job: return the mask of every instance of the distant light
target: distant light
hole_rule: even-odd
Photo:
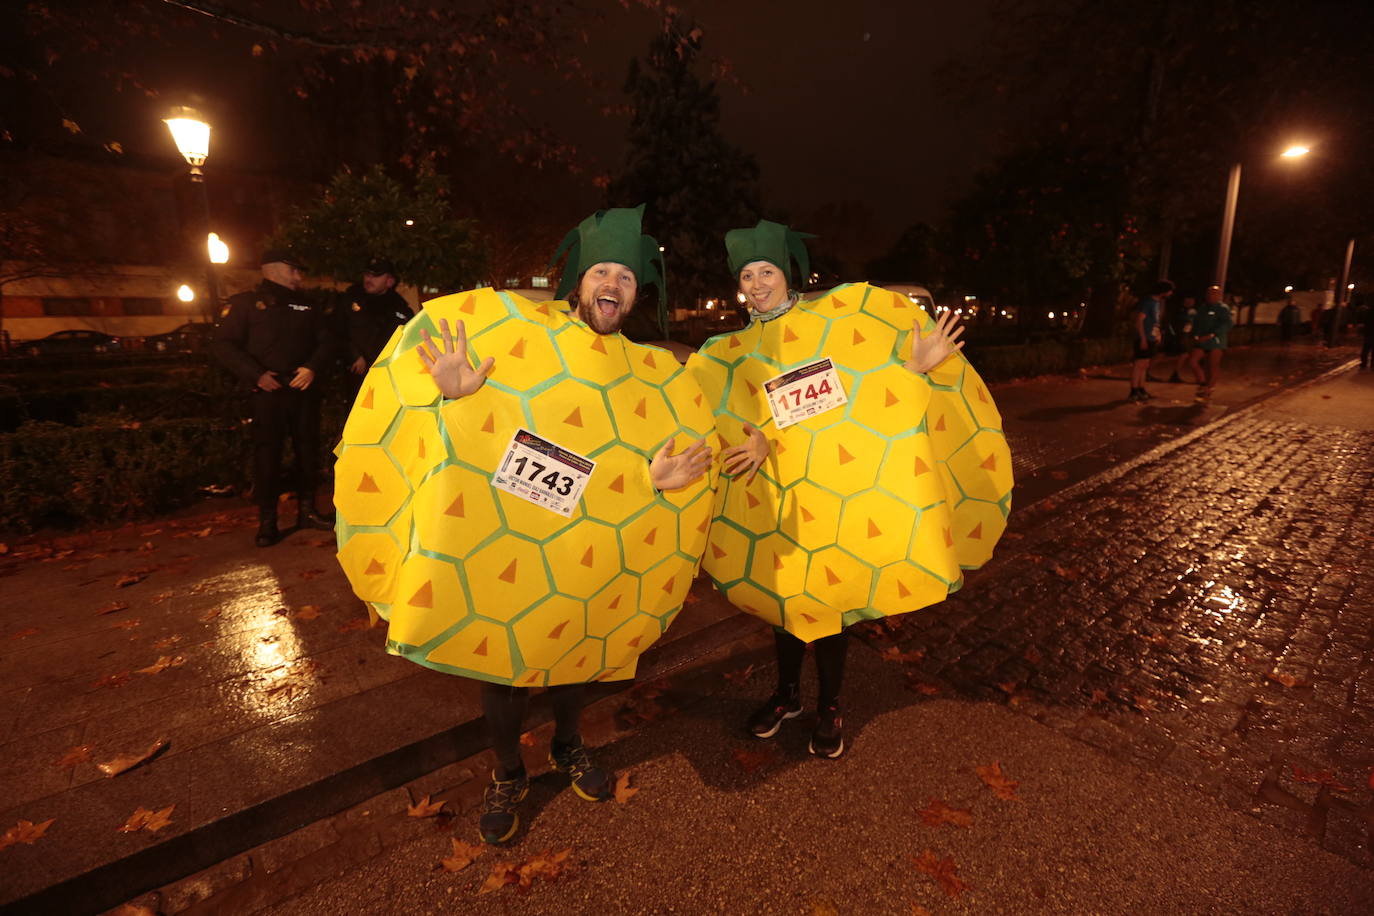
[[[1287,293],[1291,293],[1294,289],[1294,287],[1290,285],[1286,286],[1285,285],[1284,291]]]
[[[210,232],[207,238],[207,248],[210,261],[215,264],[223,264],[228,262],[230,253],[227,244],[223,242],[216,233]]]
[[[1310,151],[1309,147],[1302,145],[1295,145],[1286,149],[1281,155],[1284,158],[1295,159],[1307,155]]]
[[[747,300],[745,295],[741,292],[737,292],[737,299],[740,304],[745,304]]]
[[[976,300],[977,297],[974,295],[966,295],[963,297],[965,302],[970,302]]]
[[[210,125],[199,119],[199,115],[194,109],[180,108],[175,111],[172,117],[163,120],[173,136],[176,146],[189,165],[195,168],[203,165],[208,156]]]
[[[195,294],[192,288],[186,284],[181,284],[176,291],[176,297],[182,302],[189,303],[195,300]]]
[[[415,225],[415,221],[409,218],[404,220],[404,226],[411,227]]]
[[[962,315],[963,311],[962,309],[956,309],[955,312],[956,315]]]
[[[1352,291],[1355,287],[1355,283],[1352,282],[1347,285],[1347,289]]]
[[[1056,312],[1049,312],[1048,315],[1049,319],[1053,320],[1056,316]]]
[[[667,249],[663,246],[659,246],[659,249],[660,253],[664,253]]]

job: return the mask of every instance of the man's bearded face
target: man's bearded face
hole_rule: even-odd
[[[615,262],[600,262],[589,267],[582,276],[577,293],[577,314],[594,332],[604,335],[616,334],[624,323],[634,303],[637,290],[637,280],[632,270],[626,266]]]

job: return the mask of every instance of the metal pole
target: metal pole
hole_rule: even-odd
[[[200,238],[199,249],[205,260],[208,300],[205,310],[205,318],[208,324],[214,321],[220,306],[216,269],[214,263],[211,259],[208,244],[210,229],[210,211],[207,190],[203,174],[198,167],[193,166],[190,173],[192,183],[197,186],[200,206],[201,225],[203,229]]]
[[[1330,331],[1328,335],[1328,345],[1334,346],[1339,338],[1343,307],[1349,300],[1349,291],[1348,287],[1355,243],[1355,237],[1348,239],[1340,279],[1336,292],[1334,304],[1334,313]]]
[[[1224,300],[1229,259],[1241,173],[1241,165],[1238,161],[1232,166],[1230,171],[1217,258],[1214,282],[1222,292]]]

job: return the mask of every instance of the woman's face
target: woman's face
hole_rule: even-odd
[[[786,276],[780,268],[768,261],[759,260],[748,263],[741,270],[739,276],[739,291],[744,294],[749,305],[755,310],[761,312],[768,312],[787,301],[788,285]]]

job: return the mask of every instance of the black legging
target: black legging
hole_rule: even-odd
[[[843,679],[848,643],[846,631],[842,631],[831,636],[825,637],[814,642],[819,692],[818,707],[834,706],[838,701]],[[799,690],[801,670],[807,644],[783,629],[774,629],[778,661],[778,688],[780,693],[792,693]]]
[[[498,777],[505,778],[524,769],[519,745],[530,693],[528,688],[482,682],[481,698],[482,707],[499,765]],[[585,701],[585,683],[547,687],[555,719],[554,743],[565,746],[579,741],[578,728]]]

